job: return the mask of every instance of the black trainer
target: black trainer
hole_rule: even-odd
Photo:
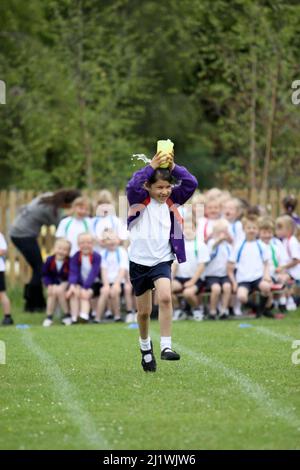
[[[180,355],[176,352],[170,349],[170,348],[166,348],[161,351],[161,359],[164,360],[180,360]]]
[[[2,325],[6,325],[5,326],[9,325],[13,325],[14,323],[12,317],[9,315],[5,315],[2,321]]]
[[[142,358],[141,364],[145,372],[155,372],[156,370],[156,361],[153,350],[153,345],[151,340],[151,349],[145,351],[141,350]],[[151,354],[152,358],[150,362],[146,362],[144,358],[145,354],[146,356],[147,354]]]

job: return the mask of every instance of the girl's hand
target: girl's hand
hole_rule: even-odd
[[[159,169],[160,164],[164,162],[165,160],[165,154],[164,156],[160,150],[159,152],[155,154],[155,155],[151,161],[150,165],[155,171],[158,167]]]
[[[191,287],[195,285],[195,282],[191,279],[187,281],[184,283],[184,288]]]

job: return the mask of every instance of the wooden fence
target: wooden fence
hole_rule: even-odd
[[[8,234],[9,227],[16,216],[20,208],[32,200],[38,194],[33,191],[12,191],[0,191],[0,230],[4,235],[8,243],[8,253],[6,262],[7,266],[7,270],[6,275],[8,283],[12,286],[18,283],[23,284],[27,282],[30,275],[30,269],[22,257],[17,251],[14,246],[10,241]],[[271,190],[267,193],[247,189],[231,190],[231,192],[234,196],[239,197],[248,201],[254,205],[258,204],[266,207],[269,214],[275,218],[282,212],[281,204],[282,198],[288,194],[293,194],[297,196],[299,209],[300,207],[300,191]],[[42,227],[39,241],[43,258],[46,258],[52,251],[55,231],[55,227]],[[89,196],[93,202],[97,200],[98,191],[83,191],[83,193]],[[116,200],[118,204],[124,203],[116,196]]]

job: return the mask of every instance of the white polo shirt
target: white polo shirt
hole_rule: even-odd
[[[222,242],[214,248],[213,247],[215,241],[214,239],[210,239],[207,244],[210,256],[210,261],[207,265],[205,269],[205,274],[204,272],[205,277],[210,276],[222,277],[227,276],[227,265],[232,253],[232,247],[228,242],[224,241]]]
[[[238,283],[243,282],[252,282],[259,279],[263,277],[264,269],[264,262],[269,261],[268,254],[266,248],[261,241],[255,240],[253,241],[244,241],[237,243],[233,250],[231,255],[229,261],[236,264],[236,280]],[[239,260],[237,259],[240,252]]]
[[[128,250],[129,254],[129,259],[135,263],[147,266],[154,266],[160,263],[176,259],[172,251],[170,241],[170,235],[171,223],[169,207],[166,203],[161,204],[151,197],[150,203],[145,208],[140,216],[133,225],[130,231],[130,237],[131,243]]]
[[[288,256],[285,248],[283,244],[279,239],[274,237],[270,242],[269,244],[265,244],[265,243],[261,241],[261,242],[266,248],[269,260],[270,276],[275,279],[276,279],[277,273],[275,272],[276,268],[277,267],[288,263]]]
[[[101,267],[107,269],[107,276],[109,283],[114,283],[119,273],[120,269],[128,270],[128,256],[127,252],[124,247],[118,246],[115,250],[111,250],[103,249],[101,252]],[[120,281],[124,283],[124,280]]]
[[[289,237],[291,238],[284,238],[282,241],[285,248],[287,252],[288,258],[288,262],[292,261],[292,260],[296,259],[300,261],[300,245],[296,237],[294,236]],[[287,271],[293,279],[298,280],[300,280],[300,264],[298,263],[297,265],[292,268],[288,269]]]
[[[200,263],[205,263],[209,262],[210,258],[207,245],[197,238],[192,240],[185,240],[186,262],[179,264],[176,273],[176,277],[191,278],[195,273]],[[201,275],[201,279],[205,278]]]
[[[71,216],[65,218],[61,220],[59,224],[55,235],[57,239],[61,237],[67,239],[71,244],[71,249],[70,256],[72,256],[79,250],[78,245],[78,235],[84,233],[88,233],[92,234],[92,227],[91,218],[87,217],[80,219]]]

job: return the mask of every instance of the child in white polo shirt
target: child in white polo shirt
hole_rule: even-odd
[[[249,296],[253,291],[257,290],[261,293],[259,306],[256,315],[258,317],[262,315],[271,316],[265,309],[271,289],[271,280],[269,272],[269,260],[266,248],[257,238],[259,231],[258,218],[254,215],[249,215],[243,219],[243,226],[246,238],[241,242],[236,245],[229,260],[229,277],[232,283],[234,293],[237,289],[237,296],[239,301],[243,304],[247,304]],[[236,272],[234,276],[234,268],[236,268]]]
[[[181,293],[186,300],[193,308],[193,318],[198,321],[203,320],[203,310],[199,306],[198,295],[205,286],[203,274],[205,267],[205,265],[210,259],[207,247],[205,243],[200,241],[195,235],[195,232],[190,224],[186,223],[184,229],[186,258],[186,262],[180,264],[175,261],[172,270],[173,277],[172,284],[172,292],[174,295]],[[183,313],[180,309],[175,309],[173,316],[174,321],[181,318]]]
[[[83,233],[88,233],[92,234],[92,224],[90,216],[89,218],[90,203],[89,199],[85,197],[78,197],[73,201],[72,206],[72,216],[67,217],[61,220],[58,226],[55,236],[58,238],[63,238],[68,240],[71,244],[71,249],[70,256],[73,256],[78,250],[78,236]]]
[[[228,310],[231,294],[231,284],[228,275],[228,263],[231,256],[232,249],[230,244],[231,238],[229,232],[229,223],[224,219],[220,219],[214,223],[212,235],[211,239],[207,242],[210,256],[210,260],[205,269],[204,276],[205,274],[206,287],[211,290],[209,319],[216,319],[217,313],[217,307],[220,295],[222,294],[221,304],[220,319],[226,319],[229,315],[229,308]]]
[[[276,234],[282,241],[287,253],[287,262],[278,266],[276,270],[277,273],[282,273],[286,272],[289,274],[290,278],[296,281],[300,282],[300,245],[297,239],[294,234],[295,230],[295,223],[292,218],[288,215],[284,215],[276,219]],[[296,305],[291,292],[288,292],[287,302],[286,306],[288,310],[296,310]]]

